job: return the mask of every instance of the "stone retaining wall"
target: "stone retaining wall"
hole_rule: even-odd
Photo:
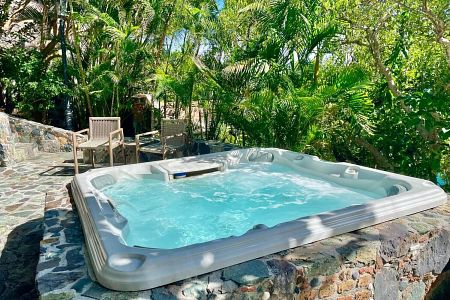
[[[51,153],[58,152],[68,152],[72,151],[72,132],[62,129],[15,117],[10,116],[4,113],[0,112],[0,167],[14,164],[19,159],[16,155],[15,149],[18,144],[30,144],[30,148],[37,147],[38,151]]]
[[[0,113],[0,168],[11,164],[13,161],[15,145],[15,141],[13,136],[11,130],[9,122],[9,116],[4,113]]]
[[[72,151],[72,131],[65,130],[60,128],[54,127],[23,119],[9,116],[11,131],[16,142],[25,143],[35,143],[38,147],[39,151],[52,153],[59,152],[68,152]]]
[[[141,292],[115,292],[102,287],[89,278],[86,264],[81,229],[77,215],[70,207],[66,198],[59,194],[56,199],[53,195],[47,202],[47,211],[45,215],[44,237],[41,243],[41,253],[37,277],[38,288],[41,294],[41,299],[73,299],[85,297],[96,299],[266,299],[280,299],[311,300],[315,299],[338,300],[404,300],[408,299],[415,300],[423,299],[438,275],[450,260],[450,200],[440,207],[306,245],[219,270],[211,273],[177,282],[169,285]]]

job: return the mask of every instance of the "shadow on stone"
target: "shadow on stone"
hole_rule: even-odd
[[[54,166],[46,170],[38,175],[43,176],[58,176],[56,177],[63,176],[74,176],[74,167],[72,166]],[[88,166],[79,166],[79,172],[82,173],[87,171],[92,168]]]
[[[0,257],[0,299],[38,299],[38,293],[35,284],[36,267],[39,259],[40,243],[43,234],[42,225],[42,218],[37,218],[16,227],[8,236],[7,241]]]

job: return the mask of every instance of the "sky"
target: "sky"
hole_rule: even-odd
[[[222,10],[224,6],[224,0],[216,0],[216,3],[219,10]]]

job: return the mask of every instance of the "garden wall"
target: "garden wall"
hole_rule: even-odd
[[[39,151],[52,153],[57,152],[68,152],[72,151],[72,131],[65,130],[60,128],[54,127],[23,119],[9,116],[11,131],[16,142],[25,143],[33,143],[37,145]]]
[[[68,152],[72,151],[72,131],[62,129],[19,118],[8,115],[4,113],[0,112],[0,166],[5,166],[14,164],[15,161],[23,159],[19,157],[23,151],[17,151],[17,147],[23,149],[23,145],[28,146],[24,148],[36,148],[36,150],[43,152]]]

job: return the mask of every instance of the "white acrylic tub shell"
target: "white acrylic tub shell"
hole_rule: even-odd
[[[72,182],[73,195],[80,216],[92,269],[97,281],[107,288],[122,291],[133,291],[149,289],[253,259],[351,231],[438,206],[446,201],[447,197],[444,191],[429,181],[344,163],[334,163],[323,161],[314,156],[273,148],[251,148],[198,156],[92,170],[75,176]],[[104,194],[99,191],[103,187],[112,184],[120,178],[141,178],[145,176],[159,177],[163,180],[172,180],[177,174],[184,173],[188,175],[205,171],[222,171],[237,164],[250,161],[255,162],[271,162],[288,165],[304,173],[311,174],[342,185],[371,191],[380,195],[379,199],[360,205],[353,205],[339,210],[331,211],[279,224],[273,227],[257,226],[241,236],[225,238],[174,249],[160,249],[133,247],[124,244],[121,234],[126,234],[127,220],[118,213]]]

